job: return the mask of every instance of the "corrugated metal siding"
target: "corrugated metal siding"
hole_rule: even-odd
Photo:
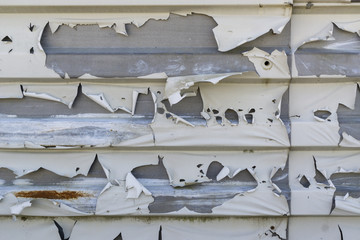
[[[0,1],[0,189],[1,239],[302,239],[356,239],[359,233],[358,226],[360,203],[359,199],[360,137],[358,126],[359,113],[360,5],[354,1],[251,1],[163,2],[146,3],[141,1],[119,3],[114,1],[30,1],[15,0],[11,2]]]

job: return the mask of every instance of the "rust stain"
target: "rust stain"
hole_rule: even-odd
[[[17,192],[14,194],[16,197],[29,198],[33,198],[52,199],[76,199],[82,197],[89,197],[93,196],[91,194],[79,191],[62,191],[48,190],[45,190],[41,191],[23,191]]]

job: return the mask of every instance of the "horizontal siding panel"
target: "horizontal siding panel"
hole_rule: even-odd
[[[2,236],[13,239],[182,239],[354,239],[358,235],[356,226],[360,212],[359,170],[360,136],[358,128],[359,110],[359,49],[360,9],[357,1],[337,1],[315,2],[274,0],[268,1],[220,1],[192,2],[136,1],[132,2],[96,1],[55,1],[51,2],[14,0],[0,3],[0,205]]]

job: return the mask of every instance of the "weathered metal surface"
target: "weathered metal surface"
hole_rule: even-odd
[[[282,1],[278,0],[254,2],[246,1],[209,2],[202,7],[193,2],[169,3],[157,1],[144,6],[144,2],[120,3],[108,0],[99,5],[99,1],[55,1],[51,3],[17,0],[10,3],[0,2],[0,142],[0,215],[13,215],[14,223],[8,216],[1,219],[2,237],[28,240],[28,231],[33,231],[33,238],[62,239],[289,239],[356,239],[360,205],[358,183],[360,147],[359,118],[359,87],[360,5],[354,1]],[[220,216],[240,216],[235,218],[217,218]]]

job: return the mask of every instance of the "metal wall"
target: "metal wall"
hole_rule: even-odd
[[[11,2],[0,1],[0,215],[1,239],[276,239],[357,239],[360,208],[359,191],[360,148],[358,80],[360,76],[360,4],[353,1],[246,1],[165,2],[159,1],[148,3],[141,1],[122,3],[111,1],[30,1],[15,0]]]

